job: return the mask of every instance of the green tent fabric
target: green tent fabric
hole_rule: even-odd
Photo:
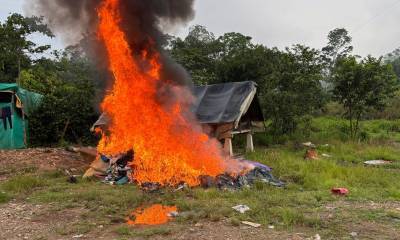
[[[17,84],[0,83],[0,114],[3,108],[9,107],[12,114],[10,119],[0,118],[0,149],[18,149],[27,147],[28,120],[30,115],[39,105],[43,97],[42,95],[20,88]],[[11,118],[12,128],[9,121]]]

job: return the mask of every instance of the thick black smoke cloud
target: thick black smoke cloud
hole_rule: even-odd
[[[120,0],[120,10],[122,15],[122,19],[121,23],[133,52],[136,56],[144,49],[148,49],[149,45],[155,45],[155,50],[161,53],[161,58],[163,63],[162,78],[180,84],[190,84],[189,78],[185,70],[177,64],[162,50],[162,46],[166,43],[166,39],[162,27],[170,27],[185,23],[194,18],[194,9],[193,11],[194,0]],[[85,47],[88,52],[94,54],[97,59],[105,59],[104,52],[95,40],[98,19],[96,9],[103,0],[34,0],[29,3],[28,9],[34,14],[44,16],[55,33],[61,34],[66,41],[70,42],[77,42],[84,38],[86,41]]]

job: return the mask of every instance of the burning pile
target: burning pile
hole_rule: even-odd
[[[227,171],[227,161],[222,155],[218,143],[202,132],[200,126],[188,115],[190,106],[186,97],[191,95],[186,87],[175,84],[172,80],[162,78],[161,73],[163,66],[161,56],[151,38],[146,42],[147,46],[136,56],[127,41],[127,37],[120,25],[121,13],[120,0],[104,0],[98,9],[99,21],[98,36],[103,41],[107,51],[110,71],[114,77],[114,85],[103,101],[102,108],[111,119],[111,124],[103,135],[98,147],[99,152],[109,155],[116,155],[134,149],[136,157],[133,163],[132,179],[139,183],[154,182],[164,185],[174,185],[184,182],[192,186],[199,185],[198,177],[202,175],[215,176]],[[166,94],[173,98],[166,99],[159,94]]]
[[[189,89],[190,81],[185,70],[169,58],[162,47],[165,41],[161,27],[189,21],[194,15],[193,6],[195,0],[132,0],[128,1],[118,0],[82,0],[78,1],[62,0],[36,0],[32,7],[50,20],[50,24],[64,27],[63,31],[83,26],[88,30],[96,29],[96,39],[94,43],[102,53],[97,53],[97,58],[105,59],[112,83],[101,104],[101,109],[110,119],[109,126],[101,131],[102,136],[97,151],[103,155],[102,159],[117,166],[118,177],[126,177],[126,172],[130,180],[142,185],[148,184],[176,186],[183,182],[191,186],[198,186],[206,179],[211,179],[215,182],[236,178],[235,182],[241,182],[237,178],[251,172],[255,168],[224,155],[219,142],[205,134],[189,109],[194,99]],[[130,152],[134,152],[134,159],[118,159],[119,154],[126,156]],[[118,181],[122,179],[115,179],[110,174],[110,179]]]

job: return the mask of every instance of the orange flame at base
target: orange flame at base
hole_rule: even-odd
[[[159,225],[167,223],[172,218],[168,215],[173,212],[177,212],[177,207],[175,206],[170,207],[166,206],[163,206],[159,204],[155,204],[155,205],[145,209],[140,208],[135,210],[132,216],[135,220],[128,219],[128,224],[131,225]]]

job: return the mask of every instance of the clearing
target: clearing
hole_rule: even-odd
[[[171,189],[165,189],[161,192],[152,194],[144,193],[134,185],[118,186],[109,186],[96,181],[83,180],[79,178],[77,184],[68,183],[65,170],[80,175],[89,164],[76,154],[60,149],[32,149],[0,152],[0,239],[317,239],[316,233],[323,239],[400,239],[400,183],[399,179],[400,161],[397,161],[400,151],[395,143],[343,143],[339,141],[319,145],[318,151],[332,156],[315,160],[303,160],[305,149],[298,144],[294,143],[282,146],[259,149],[246,157],[272,166],[274,175],[289,183],[287,189],[282,189],[256,183],[252,188],[233,192],[214,189],[187,189],[176,192]],[[182,214],[176,220],[166,225],[153,227],[133,227],[125,225],[125,220],[129,213],[137,207],[157,203],[177,206]],[[393,160],[393,164],[381,167],[366,167],[362,162],[374,159]],[[345,197],[333,196],[330,192],[331,187],[347,187],[351,193]],[[230,208],[239,204],[246,204],[252,209],[243,215]],[[249,221],[263,224],[260,228],[246,227],[240,221]]]

